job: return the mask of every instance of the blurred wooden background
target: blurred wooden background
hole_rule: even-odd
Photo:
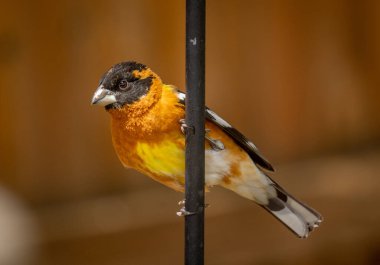
[[[289,190],[321,211],[327,219],[319,231],[306,241],[296,239],[263,211],[230,193],[217,189],[207,196],[212,206],[208,210],[206,248],[207,264],[380,264],[380,233],[376,228],[380,221],[378,192],[380,163],[379,137],[380,133],[380,2],[375,0],[307,1],[298,0],[248,1],[207,0],[207,104],[253,140],[262,152],[278,169],[275,178]],[[176,203],[183,196],[169,190],[132,171],[123,169],[112,149],[109,128],[109,118],[102,108],[90,107],[90,100],[101,75],[114,63],[126,60],[136,60],[146,64],[156,71],[165,82],[184,89],[184,73],[185,1],[124,0],[96,1],[32,1],[18,0],[3,3],[0,13],[0,159],[1,185],[17,203],[16,208],[23,212],[25,235],[15,235],[22,246],[5,253],[26,253],[18,264],[182,264],[182,220],[175,217]],[[9,216],[18,220],[19,216],[11,209]],[[0,265],[12,263],[2,261],[0,240]]]

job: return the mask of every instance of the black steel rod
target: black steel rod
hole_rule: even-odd
[[[204,215],[205,153],[204,149],[205,123],[205,0],[186,0],[186,85],[187,89],[186,104],[186,124],[194,130],[188,130],[186,134],[185,200],[185,209],[192,214],[185,215],[185,265],[204,265]]]

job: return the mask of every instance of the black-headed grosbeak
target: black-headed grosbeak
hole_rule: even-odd
[[[174,87],[163,83],[159,76],[146,66],[136,62],[130,61],[114,65],[102,78],[92,100],[92,104],[103,105],[111,117],[112,139],[117,155],[124,166],[132,168],[177,191],[184,192],[185,172],[185,138],[181,126],[185,113],[185,94]],[[205,176],[205,182],[207,187],[219,185],[257,203],[276,217],[298,236],[304,238],[322,221],[321,215],[317,212],[294,198],[263,172],[263,170],[273,171],[273,167],[259,152],[255,145],[239,132],[210,109],[206,108],[206,120],[205,155],[206,159]]]

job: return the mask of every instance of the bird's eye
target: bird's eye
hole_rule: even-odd
[[[119,89],[124,90],[126,90],[128,87],[128,83],[126,79],[122,79],[119,83]]]

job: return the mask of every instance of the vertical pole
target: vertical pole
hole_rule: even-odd
[[[204,265],[204,194],[205,154],[204,150],[205,122],[205,0],[186,0],[186,85],[187,89],[186,104],[186,124],[194,129],[191,133],[189,129],[186,135],[185,200],[185,210],[193,214],[185,215],[185,265]]]

